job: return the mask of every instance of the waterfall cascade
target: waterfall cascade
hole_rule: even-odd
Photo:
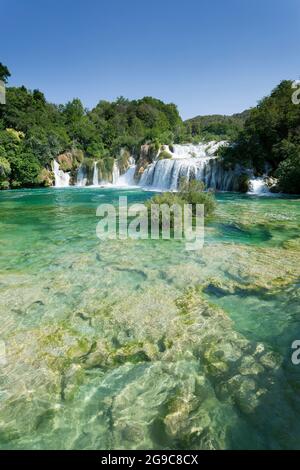
[[[77,179],[76,186],[83,187],[81,186],[86,186],[87,182],[87,180],[86,169],[81,165],[78,170],[77,175]]]
[[[114,162],[112,174],[112,184],[115,185],[116,185],[119,179],[120,175],[120,171],[118,166],[116,162]]]
[[[249,189],[248,194],[259,195],[269,195],[270,193],[269,187],[267,185],[265,181],[264,177],[254,177],[249,180]]]
[[[98,172],[97,162],[95,160],[94,164],[93,175],[93,186],[97,186],[99,185]]]
[[[53,160],[53,171],[55,179],[55,187],[68,187],[70,183],[70,174],[60,169],[59,163],[55,160]]]
[[[121,187],[126,187],[135,186],[136,184],[134,177],[135,173],[136,167],[135,161],[133,157],[130,157],[129,162],[129,166],[125,173],[119,176],[115,184],[116,186]]]
[[[234,190],[238,182],[238,172],[233,170],[225,170],[221,162],[215,155],[220,146],[225,145],[227,142],[212,142],[205,144],[201,143],[197,145],[189,144],[179,145],[174,145],[171,150],[168,146],[163,147],[171,154],[172,158],[168,159],[157,160],[148,166],[142,175],[139,184],[142,187],[160,190],[177,190],[181,176],[190,180],[195,179],[203,182],[207,188],[226,191]]]
[[[220,146],[227,145],[226,141],[218,142],[213,141],[208,143],[190,144],[178,144],[171,146],[164,145],[161,149],[170,153],[170,158],[159,159],[159,152],[154,161],[146,166],[137,184],[135,179],[136,167],[135,160],[131,156],[128,162],[129,166],[125,173],[121,174],[117,161],[114,162],[110,182],[99,179],[99,170],[96,160],[91,171],[83,164],[77,170],[76,186],[83,187],[90,184],[95,187],[104,186],[127,187],[139,186],[146,189],[152,189],[160,191],[177,191],[181,177],[191,180],[195,179],[203,182],[207,188],[223,191],[239,191],[241,169],[237,167],[233,170],[226,170],[220,158],[216,155]],[[264,177],[254,177],[252,171],[248,170],[250,177],[250,185],[249,194],[271,194]],[[70,174],[60,170],[59,163],[54,159],[53,168],[56,187],[65,187],[70,185]]]

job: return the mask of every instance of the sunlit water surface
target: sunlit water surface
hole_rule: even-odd
[[[300,337],[300,261],[299,250],[300,200],[296,198],[246,196],[235,194],[219,194],[216,216],[206,224],[204,249],[200,251],[186,251],[184,242],[171,240],[118,240],[100,241],[96,236],[96,208],[101,202],[117,204],[119,195],[126,195],[129,203],[142,202],[154,194],[137,190],[53,188],[0,192],[0,448],[68,449],[187,448],[203,449],[234,448],[300,448],[300,367],[291,362],[291,343]]]

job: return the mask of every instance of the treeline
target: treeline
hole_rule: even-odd
[[[43,93],[38,90],[31,91],[23,87],[8,87],[6,91],[6,105],[0,105],[0,189],[33,186],[40,185],[51,185],[53,181],[51,161],[57,157],[62,169],[75,173],[83,158],[90,167],[95,159],[100,161],[99,167],[105,172],[110,172],[115,158],[120,158],[121,150],[128,149],[127,154],[139,155],[141,145],[145,143],[164,144],[191,142],[198,142],[202,140],[230,140],[232,145],[223,149],[222,155],[227,166],[233,166],[237,163],[247,168],[254,168],[258,175],[263,174],[267,168],[271,175],[278,178],[280,189],[290,193],[300,193],[300,105],[293,104],[292,97],[294,90],[290,81],[282,81],[269,96],[261,100],[255,108],[231,116],[213,115],[196,117],[183,122],[174,103],[166,104],[157,99],[150,97],[130,101],[122,96],[113,102],[101,101],[90,111],[85,108],[79,99],[74,99],[63,106],[47,102]],[[0,63],[0,79],[7,83],[10,73],[6,66]]]
[[[287,80],[281,82],[271,93],[268,97],[263,98],[255,108],[251,109],[243,128],[238,135],[234,144],[228,148],[223,149],[223,156],[226,161],[234,166],[237,162],[248,168],[254,168],[258,175],[262,175],[267,171],[273,176],[277,177],[279,181],[279,189],[287,193],[300,194],[300,104],[293,104],[292,96],[295,91],[292,87],[292,82]]]
[[[109,167],[113,158],[118,156],[121,148],[126,148],[132,153],[137,153],[142,144],[148,142],[169,143],[183,141],[185,134],[185,127],[174,104],[166,104],[159,100],[151,97],[130,101],[120,96],[115,102],[100,101],[95,108],[88,112],[79,99],[75,99],[64,105],[56,105],[47,102],[43,93],[38,90],[31,91],[23,87],[6,89],[6,105],[0,105],[0,184],[2,188],[50,184],[51,161],[59,155],[64,154],[61,160],[66,171],[77,168],[83,158],[103,161],[103,165]],[[0,63],[0,79],[7,79],[9,71]]]
[[[231,115],[220,115],[216,114],[212,115],[197,116],[185,121],[186,132],[187,136],[190,136],[190,141],[196,141],[203,140],[207,141],[216,140],[225,140],[234,141],[238,136],[240,132],[243,128],[246,120],[249,116],[251,110],[245,110],[244,112]]]

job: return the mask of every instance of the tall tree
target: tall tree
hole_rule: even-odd
[[[5,83],[7,83],[8,79],[11,75],[9,70],[5,65],[0,62],[0,80],[1,80]]]

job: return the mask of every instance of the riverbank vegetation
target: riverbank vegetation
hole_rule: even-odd
[[[282,81],[272,92],[269,96],[262,99],[256,107],[252,109],[233,145],[222,150],[224,160],[233,165],[238,163],[250,168],[254,168],[258,175],[267,173],[279,179],[279,187],[283,192],[300,194],[300,105],[293,104],[292,97],[294,90],[291,81]]]
[[[193,180],[189,181],[185,178],[181,178],[178,192],[164,192],[154,196],[145,203],[148,210],[149,217],[155,218],[156,216],[159,220],[159,225],[161,230],[165,223],[168,228],[170,220],[170,226],[174,228],[176,220],[183,223],[184,205],[190,205],[193,226],[196,221],[197,211],[197,205],[204,205],[204,217],[207,218],[212,216],[216,208],[216,202],[214,194],[212,191],[205,192],[205,186],[201,181]],[[166,212],[162,210],[156,212],[152,209],[159,206],[161,209],[163,205],[167,206],[170,210]]]
[[[64,105],[57,105],[47,102],[43,93],[37,89],[32,91],[23,87],[8,87],[6,91],[6,105],[0,105],[0,184],[2,188],[26,186],[47,185],[52,160],[63,154],[66,158],[60,157],[67,165],[66,171],[75,170],[78,163],[78,157],[69,159],[70,155],[80,154],[85,158],[102,161],[101,165],[106,168],[110,163],[112,158],[120,158],[120,149],[127,149],[134,154],[138,152],[143,143],[152,142],[171,143],[186,131],[175,104],[166,104],[157,99],[150,97],[130,101],[122,97],[113,102],[101,101],[90,111],[84,108],[80,100],[76,98]],[[0,77],[7,79],[10,74],[5,65],[0,66]]]
[[[216,115],[196,117],[183,122],[174,103],[166,104],[156,98],[148,97],[131,101],[121,96],[112,102],[102,100],[91,110],[87,110],[77,97],[64,105],[50,104],[40,90],[29,90],[24,87],[8,87],[6,91],[6,105],[0,105],[0,189],[41,186],[50,186],[53,181],[51,162],[55,157],[66,171],[70,171],[72,176],[84,159],[88,162],[99,161],[99,168],[110,168],[114,159],[124,159],[121,153],[125,151],[140,158],[142,144],[150,144],[157,147],[161,144],[196,142],[203,140],[227,140],[233,144],[220,152],[227,167],[234,167],[237,163],[246,168],[253,168],[258,175],[268,172],[279,179],[279,186],[282,191],[290,193],[300,193],[300,105],[292,104],[292,81],[283,81],[270,95],[259,102],[258,106],[242,113],[229,116]],[[7,67],[0,63],[0,79],[7,83],[10,73]],[[165,153],[164,158],[171,157]]]

